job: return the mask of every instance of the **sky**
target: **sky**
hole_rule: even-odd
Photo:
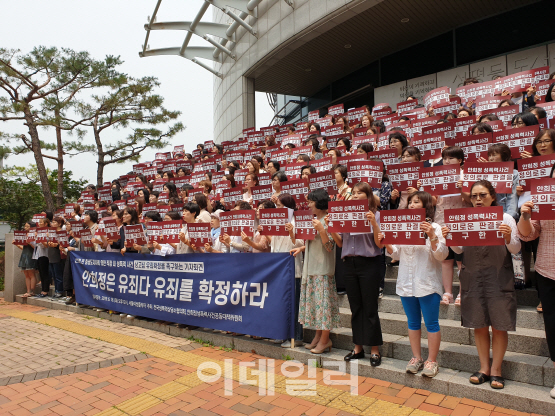
[[[4,18],[0,27],[1,48],[19,49],[24,53],[39,45],[70,48],[79,51],[88,51],[92,57],[100,59],[108,55],[120,56],[124,63],[118,69],[134,77],[156,76],[162,84],[156,92],[165,99],[164,106],[171,110],[180,110],[182,114],[179,119],[187,128],[175,136],[166,151],[173,149],[173,145],[184,144],[186,150],[191,150],[200,142],[213,139],[213,75],[189,60],[175,56],[164,56],[140,58],[138,53],[142,48],[146,33],[144,26],[155,7],[156,0],[97,0],[93,1],[28,0],[4,2],[3,14]],[[157,16],[157,22],[170,21],[192,21],[204,1],[196,0],[163,0]],[[96,170],[95,155],[85,154],[65,159],[65,168],[72,171],[76,178],[82,177],[91,182],[96,182]],[[152,31],[149,41],[150,49],[180,46],[186,33],[182,31]],[[273,115],[264,93],[256,93],[256,128],[268,125]],[[132,162],[110,165],[105,170],[104,180],[108,180],[130,171]],[[31,166],[35,164],[33,155],[11,156],[4,161],[4,166]],[[0,131],[7,133],[29,133],[21,121],[0,122]],[[129,133],[123,130],[112,130],[107,137],[107,142],[115,142]],[[40,131],[40,140],[55,141],[54,131]],[[193,35],[190,46],[211,46],[200,37]],[[152,160],[157,150],[144,150],[141,161]],[[212,5],[201,21],[210,21],[212,17]],[[55,169],[55,161],[45,159],[46,168]],[[84,138],[84,143],[93,143],[92,136]]]

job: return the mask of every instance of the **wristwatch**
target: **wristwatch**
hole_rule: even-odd
[[[438,237],[436,236],[432,239],[430,239],[430,242],[438,241]]]

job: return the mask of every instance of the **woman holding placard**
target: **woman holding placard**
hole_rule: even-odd
[[[369,184],[365,182],[359,182],[352,188],[352,200],[368,200],[369,211],[366,215],[367,220],[372,224],[373,233],[332,233],[331,235],[338,247],[342,247],[342,257],[346,290],[352,315],[351,321],[354,349],[344,357],[345,361],[364,358],[363,345],[371,346],[371,353],[370,362],[372,366],[379,366],[381,362],[379,346],[383,344],[381,328],[378,312],[378,300],[381,278],[381,262],[382,250],[378,245],[379,221],[376,200]],[[330,218],[326,217],[326,224]]]
[[[37,261],[33,257],[33,247],[29,244],[25,245],[15,245],[22,250],[18,267],[22,269],[25,277],[27,291],[22,297],[28,297],[33,295],[36,284],[35,270],[37,269]],[[24,224],[24,231],[28,232],[31,228],[36,227],[36,223],[29,221]]]
[[[435,377],[439,371],[437,360],[441,339],[439,323],[439,314],[440,302],[443,291],[442,282],[442,261],[448,256],[448,249],[439,224],[433,223],[434,211],[432,196],[426,192],[419,191],[409,196],[408,201],[408,209],[426,209],[426,221],[420,224],[420,228],[426,235],[425,245],[406,245],[402,246],[385,244],[388,254],[395,260],[404,259],[400,264],[396,287],[396,294],[400,296],[408,320],[409,336],[413,356],[405,368],[408,373],[416,374],[423,369],[422,375],[429,377]],[[423,314],[428,336],[428,359],[424,363],[421,353],[421,324]],[[380,233],[379,240],[383,240],[384,234]]]
[[[503,212],[503,222],[498,228],[504,239],[505,245],[462,247],[452,246],[453,252],[463,253],[462,268],[460,273],[461,293],[461,322],[463,327],[474,329],[474,337],[481,365],[480,370],[472,375],[469,380],[473,384],[481,384],[490,380],[490,386],[495,389],[504,389],[505,380],[501,375],[501,369],[508,342],[508,331],[516,331],[516,316],[517,304],[514,286],[514,276],[511,255],[519,252],[521,245],[518,235],[516,223],[511,215]],[[474,207],[498,206],[495,190],[488,180],[480,180],[471,187],[470,198]],[[492,361],[490,366],[490,325],[492,330]],[[444,238],[449,232],[448,227],[442,227]]]
[[[546,339],[551,359],[555,360],[555,306],[553,302],[555,294],[555,265],[553,261],[553,256],[555,252],[555,220],[532,220],[531,216],[534,205],[532,201],[527,201],[521,208],[521,215],[518,225],[518,235],[520,239],[527,242],[538,239],[537,256],[535,264],[535,272],[540,300],[543,307],[543,316],[546,335]],[[555,178],[555,165],[551,170],[550,177]],[[551,397],[555,399],[555,386],[551,391]]]
[[[311,191],[307,196],[309,208],[315,216],[313,223],[316,233],[314,240],[307,240],[304,247],[294,249],[290,252],[296,257],[305,250],[305,257],[301,284],[299,314],[299,322],[306,326],[313,326],[316,330],[315,336],[310,344],[305,344],[305,347],[315,354],[321,354],[327,350],[331,351],[332,343],[329,339],[330,330],[339,325],[339,309],[334,277],[335,263],[334,241],[328,233],[324,220],[327,214],[329,198],[327,191],[321,188]]]

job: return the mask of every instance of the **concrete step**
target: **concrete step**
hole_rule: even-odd
[[[477,387],[469,383],[470,372],[442,367],[438,375],[433,379],[405,373],[405,367],[410,356],[406,356],[406,348],[403,344],[402,337],[386,334],[387,344],[382,350],[384,358],[380,367],[371,367],[368,359],[358,360],[357,365],[358,375],[375,378],[437,393],[481,401],[505,408],[545,415],[555,415],[555,401],[548,396],[553,382],[548,387],[516,381],[508,380],[503,390],[494,390],[486,383]],[[170,335],[188,338],[192,337],[213,343],[217,346],[226,346],[244,352],[253,352],[271,358],[285,360],[296,360],[304,364],[314,365],[314,361],[309,364],[309,360],[316,360],[317,364],[325,369],[337,370],[339,366],[345,365],[346,371],[354,370],[355,364],[345,363],[343,358],[352,347],[352,343],[341,349],[335,333],[333,338],[334,346],[331,352],[318,355],[312,354],[304,348],[286,349],[266,340],[257,340],[244,336],[237,337],[202,329],[190,330],[152,320],[145,320],[137,318],[133,320],[102,312],[70,306],[45,298],[23,298],[19,296],[17,301],[44,307],[65,310],[159,331]],[[442,353],[456,355],[458,360],[463,361],[467,358],[465,353],[458,350],[456,344],[448,344]],[[543,374],[546,381],[550,372],[553,377],[553,366],[546,372],[546,367],[532,366],[526,370]],[[474,347],[467,347],[473,349],[476,360],[466,364],[465,369],[477,368],[477,355]],[[385,353],[388,348],[397,357],[389,357]],[[399,345],[395,349],[392,342],[397,340]],[[509,366],[515,366],[513,358]],[[343,328],[347,331],[350,338],[350,329]],[[427,346],[424,340],[423,347]],[[408,345],[408,340],[403,341]]]
[[[555,370],[552,362],[548,357],[519,353],[521,352],[507,351],[502,369],[505,379],[543,386],[553,386],[555,382]],[[478,370],[480,366],[477,352],[475,346],[442,341],[438,358],[439,366],[461,371]],[[381,348],[382,356],[403,360],[408,362],[412,356],[409,340],[407,336],[383,333],[384,344]],[[351,350],[353,346],[351,328],[337,328],[331,331],[330,337],[334,346],[340,349]],[[307,327],[304,332],[304,342],[311,342],[316,331]],[[427,339],[422,339],[422,355],[427,358]]]
[[[517,327],[544,331],[544,326],[543,315],[537,312],[535,307],[519,305],[517,309]],[[379,303],[379,314],[386,313],[397,314],[405,316],[400,297],[393,294],[383,296]],[[440,305],[439,319],[456,321],[460,326],[460,307],[453,304],[449,305]],[[340,309],[342,308],[350,311],[347,295],[339,295],[339,303]],[[346,321],[341,321],[343,327],[349,322],[350,318]]]
[[[536,329],[530,329],[526,327],[517,327],[516,332],[509,332],[508,351],[512,351],[545,357],[549,356],[544,330]],[[475,345],[474,338],[474,330],[462,327],[460,320],[444,319],[439,320],[441,329],[442,341],[466,345]],[[388,334],[406,336],[408,333],[408,326],[405,314],[381,312],[379,313],[382,332]],[[346,328],[351,328],[351,313],[350,309],[344,308],[340,308],[340,326]],[[422,320],[422,337],[427,340],[427,330]]]

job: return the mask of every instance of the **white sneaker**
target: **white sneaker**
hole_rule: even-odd
[[[550,392],[550,396],[555,399],[555,386]]]
[[[136,317],[133,315],[128,314],[127,317],[129,319],[133,319]]]
[[[284,348],[291,348],[291,341],[289,340],[287,340],[281,344],[281,347]],[[303,342],[301,341],[295,341],[295,348],[298,348],[303,346]]]

